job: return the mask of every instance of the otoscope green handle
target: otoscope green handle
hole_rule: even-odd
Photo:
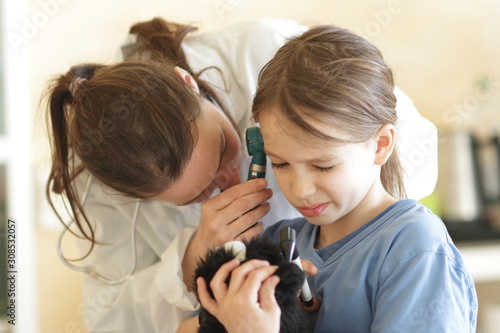
[[[264,152],[264,143],[262,135],[259,127],[251,127],[246,129],[245,137],[246,137],[247,152],[252,158],[249,170],[248,179],[249,180],[257,178],[265,178],[266,170],[266,156]]]

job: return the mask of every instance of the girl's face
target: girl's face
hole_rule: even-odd
[[[222,111],[216,106],[203,98],[201,106],[201,113],[197,120],[196,124],[199,136],[191,157],[178,181],[154,199],[170,202],[179,205],[202,202],[209,198],[214,190],[218,188],[224,190],[240,182],[239,169],[241,162],[241,143],[238,134]]]
[[[365,217],[366,211],[372,209],[373,199],[381,190],[380,175],[380,166],[377,162],[377,142],[376,138],[360,143],[335,143],[321,140],[306,133],[284,117],[280,112],[265,111],[259,116],[259,120],[264,140],[265,151],[271,160],[276,177],[282,191],[287,199],[310,223],[322,226],[343,221],[347,222],[351,220],[355,222]],[[327,135],[348,141],[349,135],[338,128],[325,123],[309,119],[309,123]]]

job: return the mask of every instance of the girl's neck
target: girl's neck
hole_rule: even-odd
[[[398,201],[385,191],[381,184],[374,184],[373,187],[355,208],[341,218],[327,225],[322,225],[319,230],[317,236],[315,246],[316,249],[320,249],[329,245],[337,241],[358,229],[396,202]]]

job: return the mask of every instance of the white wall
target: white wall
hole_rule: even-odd
[[[260,17],[290,18],[306,23],[332,23],[341,25],[361,33],[379,46],[396,72],[398,83],[413,98],[422,111],[436,122],[447,125],[441,114],[456,104],[466,102],[469,95],[473,95],[476,81],[482,75],[491,77],[496,83],[494,95],[498,97],[500,67],[498,35],[500,28],[500,2],[493,0],[472,1],[460,0],[422,0],[418,1],[388,0],[337,1],[325,0],[188,0],[184,1],[154,0],[137,1],[133,0],[31,0],[31,14],[25,18],[40,27],[28,38],[32,51],[33,76],[36,93],[37,85],[44,83],[48,75],[66,71],[70,65],[83,61],[112,61],[119,43],[132,23],[158,16],[182,22],[201,22],[206,30],[240,21]],[[49,20],[39,19],[46,13]]]
[[[19,20],[19,33],[31,48],[32,90],[32,102],[35,107],[41,92],[49,77],[54,74],[66,72],[70,66],[84,61],[113,62],[120,43],[132,23],[158,16],[184,23],[195,22],[202,24],[203,29],[211,29],[241,21],[261,17],[290,18],[306,24],[325,23],[339,24],[363,35],[378,45],[395,72],[397,83],[415,102],[421,113],[443,128],[467,127],[479,118],[484,123],[498,122],[496,107],[500,102],[500,44],[497,39],[500,28],[500,2],[493,0],[472,1],[460,0],[425,0],[415,1],[393,0],[334,1],[328,0],[187,0],[183,1],[161,0],[30,0],[30,14]],[[490,78],[490,85],[485,92],[478,91],[478,80],[482,77]],[[43,145],[38,145],[36,161],[44,160],[47,155]],[[482,112],[475,112],[479,106]],[[38,134],[43,132],[37,127]]]

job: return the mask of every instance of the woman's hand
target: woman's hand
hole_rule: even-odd
[[[251,260],[241,265],[236,258],[220,267],[210,283],[214,298],[212,298],[208,292],[205,280],[200,277],[197,281],[198,293],[202,306],[219,320],[229,333],[236,332],[255,332],[262,333],[271,332],[275,333],[280,331],[280,324],[281,310],[275,298],[275,289],[279,281],[279,276],[273,275],[278,266],[271,266],[267,261],[257,260]],[[225,282],[230,272],[232,272],[229,287]]]
[[[198,316],[196,316],[190,318],[186,320],[177,328],[176,333],[197,333],[199,328],[199,323]]]
[[[272,197],[272,189],[266,189],[267,183],[266,179],[254,179],[234,186],[223,192],[205,201],[201,209],[201,215],[200,224],[194,237],[186,251],[182,265],[183,271],[184,281],[189,290],[191,290],[192,280],[197,263],[197,259],[205,255],[208,249],[218,246],[230,241],[237,240],[250,239],[259,235],[263,232],[263,226],[259,219],[266,215],[271,206],[266,201]]]
[[[263,230],[262,223],[258,223],[259,219],[266,215],[270,208],[269,203],[265,202],[270,199],[272,195],[272,189],[266,189],[267,183],[266,179],[255,179],[234,186],[216,196],[211,198],[204,202],[201,209],[201,216],[199,228],[195,237],[206,248],[210,248],[221,245],[229,241],[238,240],[245,238],[250,239],[261,234]]]

